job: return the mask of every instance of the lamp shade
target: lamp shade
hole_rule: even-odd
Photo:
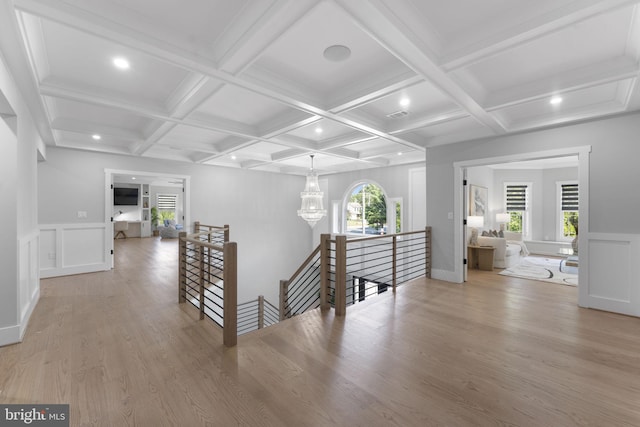
[[[469,227],[478,228],[482,228],[484,225],[484,217],[482,216],[468,216],[467,219],[467,224]]]
[[[496,216],[496,222],[500,224],[507,223],[510,221],[510,214],[508,213],[497,213]]]

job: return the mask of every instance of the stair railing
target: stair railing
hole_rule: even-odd
[[[321,259],[320,255],[321,251],[321,245],[319,245],[307,258],[289,280],[280,280],[280,299],[279,306],[280,320],[291,317],[317,307],[321,306]]]
[[[229,227],[206,226],[196,222],[195,233],[190,235],[182,231],[179,236],[179,292],[178,299],[179,303],[189,302],[199,310],[201,320],[207,317],[223,329],[223,344],[228,347],[237,345],[237,243],[229,241]]]
[[[346,314],[346,307],[388,290],[396,291],[396,287],[418,277],[431,277],[431,227],[427,227],[423,230],[387,235],[353,238],[348,238],[344,235],[338,235],[332,238],[330,234],[321,234],[319,245],[303,263],[289,280],[280,281],[280,320],[284,319],[317,307],[324,310],[334,306],[336,315],[342,316]]]
[[[238,317],[237,334],[240,335],[256,330],[273,325],[279,322],[279,310],[261,295],[256,300],[244,302],[238,305]]]

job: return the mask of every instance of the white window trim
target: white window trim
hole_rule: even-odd
[[[401,212],[400,225],[402,230],[404,230],[402,197],[390,197],[382,185],[373,180],[367,179],[363,179],[354,182],[349,186],[344,194],[340,208],[340,218],[335,219],[339,221],[340,227],[340,232],[348,236],[363,237],[371,236],[372,237],[375,235],[358,234],[354,233],[352,234],[347,232],[347,217],[346,212],[350,197],[355,188],[361,185],[373,184],[380,188],[384,196],[387,203],[387,227],[389,227],[390,219],[392,217],[395,225],[395,209],[393,209],[393,215],[390,217],[390,206],[395,206],[395,203],[400,203],[401,207]],[[334,203],[334,213],[336,206]],[[336,229],[335,225],[333,228]]]

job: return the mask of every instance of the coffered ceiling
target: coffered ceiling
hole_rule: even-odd
[[[422,161],[427,147],[545,127],[640,109],[639,69],[640,47],[640,2],[624,0],[458,0],[438,1],[414,0],[186,0],[182,1],[130,0],[1,0],[16,13],[0,18],[0,24],[13,27],[22,44],[14,47],[24,58],[24,69],[15,70],[32,86],[31,108],[38,121],[48,123],[42,135],[47,145],[103,152],[293,174],[305,174],[310,164],[309,154],[315,154],[314,166],[320,174]],[[113,66],[115,57],[129,61],[126,70]]]

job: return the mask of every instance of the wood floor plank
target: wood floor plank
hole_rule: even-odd
[[[177,241],[148,238],[116,241],[116,268],[111,271],[41,280],[41,296],[22,343],[0,348],[0,401],[4,403],[70,403],[71,425],[138,426],[310,426],[343,425],[383,426],[456,426],[479,425],[528,426],[640,426],[640,319],[577,307],[577,288],[502,276],[489,272],[472,272],[464,285],[422,279],[349,308],[344,319],[316,310],[265,329],[239,337],[237,348],[222,346],[222,331],[208,320],[200,321],[193,306],[177,303]]]

